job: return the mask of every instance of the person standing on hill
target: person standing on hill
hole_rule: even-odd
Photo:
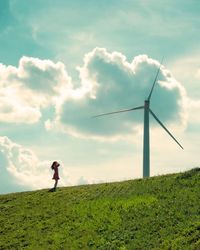
[[[56,161],[55,160],[51,166],[51,169],[54,170],[53,178],[51,178],[55,180],[55,182],[54,187],[48,191],[52,192],[56,191],[57,186],[58,182],[59,178],[60,180],[59,176],[58,167],[61,165]]]

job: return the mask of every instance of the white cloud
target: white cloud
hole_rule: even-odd
[[[200,58],[199,50],[200,49],[198,49],[189,54],[183,56],[174,61],[170,66],[170,67],[173,72],[174,76],[179,78],[183,83],[186,89],[187,93],[187,103],[186,108],[187,106],[188,119],[189,127],[194,126],[194,127],[199,125],[200,121],[200,119],[198,115],[200,108],[200,93],[199,89],[200,73],[199,56]]]
[[[138,111],[128,113],[115,116],[98,119],[91,119],[91,116],[107,112],[139,106],[143,105],[145,98],[147,98],[154,80],[156,72],[161,63],[150,58],[146,55],[141,55],[134,58],[132,62],[127,61],[125,56],[118,52],[109,53],[103,48],[97,48],[85,55],[83,67],[79,67],[81,84],[80,88],[74,90],[74,96],[70,98],[63,98],[60,102],[56,104],[56,118],[51,124],[48,120],[48,128],[53,127],[57,127],[61,128],[66,132],[74,136],[90,138],[108,138],[114,138],[130,134],[130,132],[136,131],[138,124],[142,123],[143,116],[142,112]],[[153,93],[151,104],[153,110],[163,122],[182,125],[186,123],[186,93],[183,87],[164,66],[161,66],[158,82]],[[75,99],[75,92],[77,95]]]
[[[199,91],[200,71],[199,59],[200,55],[199,50],[200,48],[194,48],[196,49],[190,52],[190,53],[180,57],[173,62],[169,66],[171,70],[173,73],[174,77],[178,78],[184,85],[187,91],[188,96],[193,99],[199,99],[200,96]]]
[[[40,161],[33,151],[27,149],[20,145],[15,143],[8,138],[4,136],[5,137],[0,137],[0,141],[1,159],[2,155],[6,160],[2,165],[1,161],[1,171],[7,171],[10,177],[15,180],[16,183],[20,186],[24,186],[31,189],[46,188],[53,186],[52,176],[53,174],[50,169],[51,163],[50,161]],[[65,170],[58,185],[65,185],[69,184],[69,176]],[[7,182],[11,182],[11,179],[8,179]],[[61,163],[61,167],[63,167],[62,165]]]
[[[33,123],[38,121],[42,115],[42,108],[46,107],[59,101],[58,99],[62,98],[62,93],[67,94],[71,87],[71,80],[66,71],[64,64],[60,62],[54,63],[49,60],[44,60],[28,57],[22,57],[19,62],[19,67],[0,65],[0,121],[6,122],[29,123]]]
[[[79,185],[83,185],[88,184],[88,180],[86,180],[82,175],[79,179],[77,184]]]
[[[54,180],[52,180],[53,172],[50,168],[51,164],[54,159],[50,160],[40,160],[37,156],[33,151],[22,146],[14,142],[4,135],[3,137],[0,137],[0,191],[1,193],[4,189],[5,182],[9,188],[10,192],[15,192],[15,187],[21,187],[27,190],[32,190],[46,188],[51,188],[54,184]],[[61,165],[60,164],[59,173],[60,179],[57,187],[85,184],[91,183],[98,182],[98,178],[94,179],[91,174],[86,171],[86,174],[83,167],[78,172],[75,168],[68,166],[66,169],[62,161],[62,160],[57,159]]]
[[[9,122],[14,122],[33,123],[38,121],[42,115],[43,108],[53,105],[55,106],[56,118],[52,121],[48,120],[45,125],[48,130],[55,126],[74,136],[106,139],[120,138],[136,130],[138,125],[142,120],[143,115],[140,111],[132,112],[110,118],[96,119],[91,119],[92,115],[126,108],[130,108],[143,105],[144,100],[148,95],[160,63],[152,59],[145,55],[141,55],[134,58],[132,62],[128,62],[125,56],[118,52],[109,53],[103,48],[97,48],[84,56],[84,65],[78,68],[80,75],[80,88],[73,88],[72,81],[63,63],[59,62],[55,63],[49,60],[42,60],[37,58],[23,57],[20,59],[18,67],[0,65],[0,121]],[[185,110],[186,100],[186,94],[183,87],[171,74],[164,66],[161,66],[158,83],[155,88],[152,98],[151,104],[153,109],[162,121],[180,124],[186,122],[186,114]]]
[[[189,99],[188,102],[188,120],[189,124],[198,125],[199,127],[200,123],[200,118],[198,114],[199,114],[200,106],[200,100],[195,100]]]

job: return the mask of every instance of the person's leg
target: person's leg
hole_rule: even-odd
[[[58,182],[58,179],[55,179],[54,190],[56,190]]]

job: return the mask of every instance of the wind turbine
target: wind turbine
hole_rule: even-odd
[[[143,140],[143,177],[149,177],[150,175],[150,156],[149,129],[149,112],[153,117],[160,125],[170,136],[183,150],[183,148],[181,145],[170,132],[158,118],[153,112],[150,108],[150,102],[153,91],[158,77],[161,65],[160,63],[160,67],[159,67],[151,89],[148,98],[144,101],[144,105],[142,106],[136,107],[134,108],[121,110],[113,112],[105,113],[99,115],[93,116],[93,118],[103,116],[115,114],[119,113],[132,111],[142,109],[144,109],[144,121]]]

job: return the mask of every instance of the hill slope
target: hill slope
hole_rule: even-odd
[[[73,249],[119,249],[123,250],[128,249],[182,249],[200,249],[200,168],[197,168],[181,174],[176,174],[137,180],[106,184],[90,185],[74,187],[59,188],[57,192],[53,193],[49,193],[45,190],[4,195],[0,195],[0,249],[64,249],[68,250]]]

